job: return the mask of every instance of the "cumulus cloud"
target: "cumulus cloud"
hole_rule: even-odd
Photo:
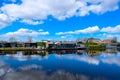
[[[120,25],[118,25],[114,27],[106,27],[101,29],[101,32],[114,33],[120,33]]]
[[[118,58],[104,58],[106,59],[102,59],[102,62],[109,64],[117,64],[115,65],[120,66],[120,59]]]
[[[39,21],[27,20],[25,20],[25,19],[20,22],[25,23],[33,25],[43,24],[44,22],[43,21]]]
[[[98,26],[92,26],[94,27],[89,27],[85,29],[81,30],[77,30],[76,33],[86,33],[84,34],[88,33],[92,33],[96,32],[100,30]]]
[[[60,35],[69,34],[75,34],[75,32],[73,31],[70,31],[66,32],[57,32],[56,35]]]
[[[5,34],[1,35],[1,37],[14,37],[12,36],[16,37],[20,37],[33,36],[45,35],[49,35],[49,32],[47,31],[41,31],[41,28],[39,32],[39,30],[37,31],[23,28],[20,28],[20,29],[14,32],[9,32]]]
[[[78,34],[82,33],[85,34],[90,33],[94,33],[100,30],[98,26],[92,26],[94,27],[89,27],[85,29],[81,30],[70,31],[66,32],[60,32],[56,33],[56,35],[60,35],[71,34]]]
[[[12,17],[17,20],[20,20],[20,22],[24,22],[29,24],[38,25],[36,24],[41,24],[41,20],[42,21],[46,20],[48,16],[50,16],[56,19],[61,20],[66,20],[64,19],[69,18],[75,16],[85,16],[90,14],[90,12],[97,14],[102,14],[109,11],[113,11],[118,9],[120,7],[118,6],[119,0],[96,0],[98,1],[94,0],[68,0],[70,1],[66,0],[22,0],[21,4],[16,4],[12,3],[6,4],[5,5],[1,7],[1,11],[3,14],[7,14],[10,17]],[[11,0],[14,2],[16,2],[16,0]]]
[[[93,2],[93,3],[94,4],[89,6],[90,12],[91,10],[94,14],[95,13],[99,14],[100,12],[100,14],[103,13],[107,12],[108,11],[113,11],[117,9],[118,9],[118,4],[119,0],[114,0],[116,1],[110,0],[96,0],[98,1],[92,0],[86,0],[89,2]],[[96,2],[94,2],[94,1],[95,1]]]
[[[105,38],[106,37],[108,38],[112,38],[117,37],[120,41],[120,35],[118,34],[106,34]]]
[[[98,37],[106,38],[110,39],[115,38],[117,38],[118,41],[120,41],[120,35],[117,33],[112,34],[108,33],[102,33],[104,34],[99,34]]]
[[[61,36],[62,39],[65,39],[67,37],[65,36]]]
[[[5,27],[11,24],[11,23],[14,19],[13,18],[8,16],[4,14],[0,14],[0,29]]]
[[[72,35],[63,35],[59,37],[63,40],[71,41],[74,40],[74,36]]]

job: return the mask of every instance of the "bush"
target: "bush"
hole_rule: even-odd
[[[37,42],[37,46],[41,46],[42,47],[46,45],[44,42]]]

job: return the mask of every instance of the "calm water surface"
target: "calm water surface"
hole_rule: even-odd
[[[51,51],[50,53],[40,52],[36,53],[38,54],[32,54],[35,52],[25,52],[21,51],[15,52],[14,51],[10,52],[0,52],[3,55],[0,55],[0,80],[120,80],[120,52],[118,51],[111,50],[107,50],[104,52],[96,52],[76,51],[66,51],[62,50],[64,51]],[[14,54],[15,53],[17,54]]]

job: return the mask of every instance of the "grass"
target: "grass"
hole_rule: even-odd
[[[21,51],[33,50],[37,50],[34,48],[18,48],[14,47],[16,48],[0,48],[0,51],[18,51],[23,50]]]

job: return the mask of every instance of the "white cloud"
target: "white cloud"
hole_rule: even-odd
[[[71,41],[75,39],[73,35],[66,35],[59,37],[63,40]]]
[[[73,34],[78,34],[82,33],[85,34],[90,33],[94,33],[100,30],[98,26],[92,26],[94,27],[89,27],[85,29],[81,30],[70,31],[66,32],[60,32],[56,33],[56,35],[60,35]]]
[[[118,4],[119,0],[96,0],[98,1],[94,0],[22,0],[22,3],[20,4],[5,4],[5,5],[1,7],[1,12],[4,12],[2,13],[9,15],[7,16],[12,17],[16,19],[17,20],[23,20],[19,22],[25,22],[29,24],[38,25],[36,24],[41,24],[41,20],[42,21],[46,20],[48,16],[52,16],[52,17],[57,19],[60,20],[66,20],[64,19],[69,18],[75,16],[85,16],[90,14],[90,12],[92,12],[96,14],[102,14],[109,11],[113,11],[118,9],[119,8]],[[11,0],[14,2],[17,0]]]
[[[103,28],[102,27],[101,32],[114,33],[120,33],[120,25],[118,25],[114,27],[109,27]]]
[[[60,35],[69,34],[75,34],[75,32],[73,31],[69,31],[67,32],[60,32],[56,33],[56,35]]]
[[[117,41],[120,41],[120,34],[118,33],[103,33],[96,35],[102,39],[112,39],[117,38]]]
[[[14,37],[12,36],[16,37],[20,37],[33,36],[33,37],[41,35],[49,35],[49,32],[47,31],[36,31],[22,28],[14,32],[9,32],[5,34],[1,35],[1,37]]]
[[[119,0],[113,0],[115,1],[111,0],[96,0],[98,1],[92,0],[88,0],[88,2],[93,2],[93,3],[94,4],[89,6],[90,11],[92,11],[94,13],[100,14],[104,13],[108,11],[113,11],[119,8],[118,5]],[[94,2],[94,1],[95,1],[96,2]]]
[[[96,32],[100,30],[98,26],[92,26],[94,27],[89,27],[85,29],[81,30],[77,30],[76,33],[86,33],[84,34],[88,33],[92,33]]]
[[[61,38],[65,39],[67,37],[65,36],[61,36]]]
[[[13,20],[14,20],[11,16],[11,18],[4,14],[0,14],[0,29],[5,27],[9,25],[9,23],[10,25]]]
[[[33,25],[43,24],[44,22],[43,21],[39,21],[27,20],[23,19],[25,20],[22,20],[21,22]]]
[[[42,29],[37,30],[41,32],[45,30]]]
[[[3,12],[9,15],[10,16],[12,16],[16,18],[28,19],[32,20],[30,19],[39,20],[43,20],[47,18],[47,16],[51,15],[55,18],[59,19],[60,20],[64,19],[68,17],[70,17],[74,15],[76,10],[79,6],[77,5],[80,5],[76,2],[74,1],[76,0],[69,0],[69,3],[68,0],[34,0],[36,1],[32,0],[22,0],[22,4],[19,5],[15,4],[7,4],[1,8]],[[60,4],[61,3],[63,4]]]

